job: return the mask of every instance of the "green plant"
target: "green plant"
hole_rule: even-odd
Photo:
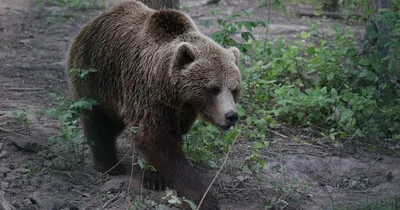
[[[310,188],[310,184],[306,183],[300,183],[298,179],[294,177],[290,180],[286,180],[286,177],[283,177],[283,181],[279,181],[279,180],[272,182],[272,186],[277,194],[270,200],[269,204],[264,207],[264,209],[283,209],[292,208],[296,209],[300,205],[302,201],[305,197],[304,196]]]
[[[93,106],[98,104],[95,100],[86,98],[82,98],[73,102],[63,97],[55,97],[59,107],[47,110],[44,110],[43,114],[48,115],[58,120],[60,124],[60,130],[58,134],[50,138],[49,141],[59,146],[61,150],[67,151],[61,155],[57,155],[53,156],[51,165],[55,167],[62,165],[69,169],[75,168],[77,166],[83,161],[83,157],[85,148],[85,143],[93,143],[91,142],[84,142],[84,135],[82,129],[79,125],[80,120],[88,117],[83,113],[87,110],[91,110]]]
[[[252,13],[247,12],[245,9],[240,12],[229,15],[225,18],[221,18],[221,11],[217,10],[211,10],[211,14],[217,18],[217,23],[219,27],[219,30],[215,31],[211,36],[212,39],[219,43],[223,46],[235,46],[244,53],[248,52],[252,45],[247,43],[250,39],[254,40],[255,38],[252,32],[255,28],[262,27],[266,26],[265,22],[261,21],[256,21],[246,20],[248,21],[237,20],[235,19],[246,17],[248,20]],[[237,33],[240,33],[243,43],[236,42],[231,36]],[[205,22],[206,27],[214,21],[210,19]]]
[[[77,100],[73,101],[64,97],[51,94],[55,99],[58,105],[56,108],[41,111],[40,115],[46,115],[57,119],[60,125],[60,130],[58,134],[50,138],[49,141],[60,147],[59,149],[68,151],[64,153],[56,152],[50,155],[44,154],[43,158],[52,159],[52,167],[63,166],[62,169],[71,169],[77,166],[82,162],[86,143],[94,143],[92,142],[84,142],[85,137],[82,129],[79,125],[80,121],[87,118],[86,112],[92,109],[98,103],[93,99],[83,97]],[[96,72],[94,69],[82,70],[73,69],[68,74],[73,74],[81,78],[85,78],[88,74]]]
[[[23,126],[23,129],[27,130],[29,136],[30,134],[30,127],[32,123],[32,121],[27,117],[28,113],[26,110],[21,110],[23,111],[12,111],[12,114],[21,126]]]

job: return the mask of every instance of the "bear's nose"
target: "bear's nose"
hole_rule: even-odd
[[[229,112],[225,114],[225,118],[228,122],[229,120],[229,123],[233,125],[234,124],[238,121],[238,114],[236,112],[232,111]]]

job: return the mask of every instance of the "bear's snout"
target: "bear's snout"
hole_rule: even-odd
[[[232,126],[236,124],[238,120],[238,116],[237,112],[231,111],[229,111],[229,112],[225,114],[225,119],[227,120],[227,124],[228,126]]]

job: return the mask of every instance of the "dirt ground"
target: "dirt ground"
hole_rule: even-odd
[[[49,169],[47,160],[37,154],[38,150],[45,151],[52,149],[46,144],[48,137],[57,133],[59,125],[52,119],[40,120],[33,115],[27,115],[32,122],[29,135],[22,134],[10,111],[24,109],[32,113],[56,106],[56,101],[48,94],[67,95],[67,86],[64,73],[65,59],[69,43],[83,25],[92,17],[100,13],[104,9],[73,10],[55,6],[40,6],[33,0],[0,0],[0,181],[0,209],[50,209],[125,209],[141,194],[149,200],[166,203],[162,199],[167,192],[155,192],[141,189],[140,184],[141,174],[140,170],[134,170],[131,180],[129,176],[108,176],[102,177],[93,169],[90,154],[86,152],[84,168],[80,170]],[[244,154],[248,154],[248,142],[244,139],[239,140],[226,167],[218,178],[212,189],[225,209],[239,210],[246,209],[252,210],[263,209],[265,205],[272,202],[285,209],[302,209],[309,210],[342,208],[356,209],[368,203],[388,202],[394,197],[400,195],[400,157],[394,153],[377,153],[358,145],[344,144],[346,149],[337,148],[321,140],[312,145],[292,139],[289,131],[284,135],[268,134],[271,147],[262,153],[268,161],[262,173],[256,176],[246,174],[235,168],[237,162],[243,162]],[[283,35],[289,39],[298,31],[310,29],[307,19],[284,16],[273,10],[271,17],[269,38],[273,39]],[[211,18],[207,7],[202,5],[205,1],[181,0],[182,8],[190,14],[203,32],[208,35],[215,31],[215,26],[204,28],[204,21]],[[229,4],[223,3],[218,6],[226,14],[243,9],[253,10],[259,19],[266,20],[268,14],[266,10],[256,8],[257,0],[230,0]],[[121,158],[131,149],[128,135],[120,137],[119,145]],[[198,166],[206,184],[211,181],[217,170],[206,167]],[[300,137],[306,140],[308,131],[304,129]],[[354,26],[355,33],[361,33],[362,28]],[[132,160],[127,157],[123,164],[130,165]],[[281,187],[276,186],[277,181],[281,183]],[[300,9],[308,8],[304,4]]]

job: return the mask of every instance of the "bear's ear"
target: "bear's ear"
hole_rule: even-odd
[[[193,50],[189,43],[183,42],[179,44],[178,45],[175,49],[175,51],[172,60],[172,64],[174,68],[182,69],[186,67],[188,65],[192,63],[195,59],[195,55]]]
[[[229,49],[233,54],[235,58],[235,64],[237,65],[239,61],[240,52],[239,52],[238,48],[234,47],[230,47]]]

